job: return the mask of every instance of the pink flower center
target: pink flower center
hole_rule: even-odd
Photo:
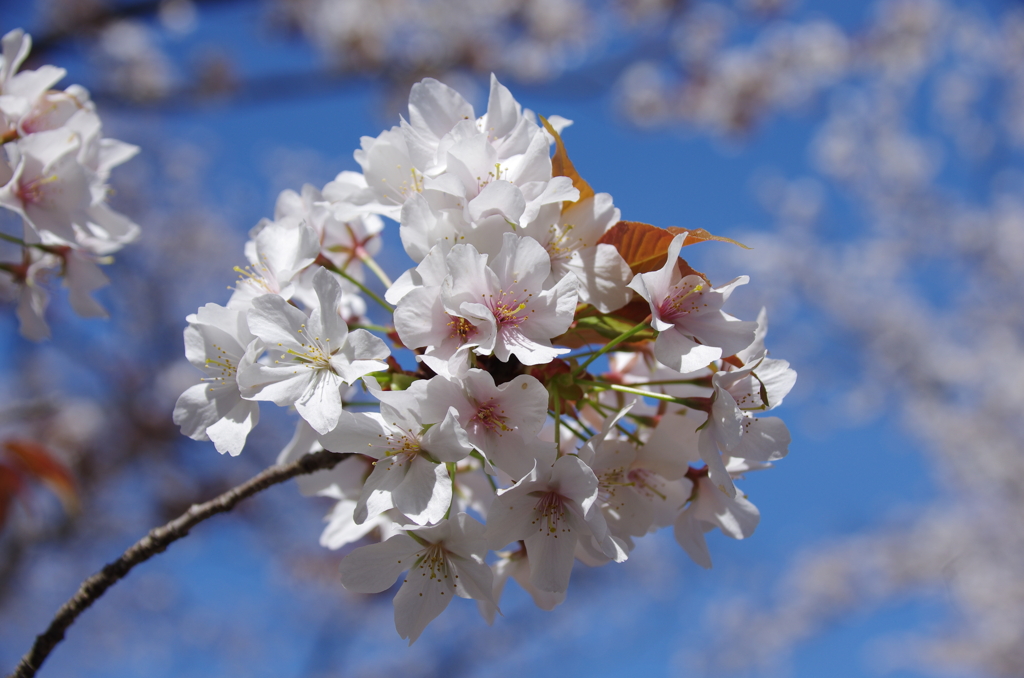
[[[20,181],[18,186],[17,195],[25,205],[37,205],[43,202],[46,197],[46,185],[57,181],[56,175],[52,175],[47,177],[40,177],[27,181]]]
[[[636,491],[649,499],[658,498],[664,500],[667,498],[664,492],[658,488],[662,483],[662,479],[657,474],[647,469],[639,468],[631,470],[627,473],[627,478],[633,486]]]
[[[507,424],[503,409],[494,400],[490,400],[479,407],[470,421],[471,424],[475,424],[500,435],[504,432],[512,430]]]
[[[466,343],[471,337],[475,336],[477,331],[476,326],[466,319],[461,317],[450,316],[450,321],[446,324],[450,329],[449,338],[457,339],[461,345]]]
[[[703,291],[704,285],[700,283],[695,284],[691,282],[681,281],[671,290],[670,294],[658,305],[658,314],[664,321],[677,324],[680,319],[688,315],[696,313],[709,306],[703,300]]]
[[[525,296],[525,301],[520,301],[520,297],[517,293],[503,290],[497,299],[490,298],[490,307],[499,330],[504,327],[511,327],[516,328],[523,322],[528,319],[530,311],[526,308],[532,295],[525,288],[522,292]]]
[[[559,532],[572,532],[568,526],[559,528],[565,516],[565,498],[553,490],[549,490],[541,495],[539,500],[535,507],[537,515],[531,523],[538,526],[538,530],[557,539]]]

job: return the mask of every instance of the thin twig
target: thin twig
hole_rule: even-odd
[[[231,510],[237,503],[272,486],[297,476],[332,468],[350,455],[321,451],[308,454],[289,464],[272,466],[246,482],[205,503],[194,505],[182,515],[163,526],[153,529],[142,539],[125,551],[123,555],[83,582],[76,594],[59,609],[46,631],[37,636],[32,648],[22,659],[10,678],[32,678],[54,648],[62,641],[69,626],[111,586],[130,572],[132,568],[164,550],[172,543],[186,536],[195,525],[217,514]]]

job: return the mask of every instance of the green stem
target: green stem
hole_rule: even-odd
[[[350,329],[364,329],[370,331],[380,332],[386,334],[394,333],[394,328],[371,324],[363,323],[353,323],[348,325]]]
[[[630,440],[635,444],[639,446],[643,446],[644,444],[642,440],[633,432],[630,431],[621,425],[621,424],[616,423],[615,428],[625,435]]]
[[[635,386],[675,385],[691,385],[704,386],[710,384],[710,375],[706,377],[694,379],[680,380],[655,380],[643,382],[636,382],[631,385]]]
[[[632,328],[624,332],[594,353],[591,357],[573,371],[574,377],[584,372],[586,368],[596,359],[649,326],[650,317],[649,317]]]
[[[344,278],[358,287],[364,293],[380,305],[390,313],[394,313],[394,308],[362,283],[351,276],[330,262],[320,261],[321,265]]]
[[[554,434],[556,449],[556,458],[561,456],[560,440],[561,422],[561,403],[557,393],[556,392],[554,399],[554,408],[555,430]]]
[[[368,253],[363,252],[360,256],[360,261],[370,269],[387,288],[391,287],[393,283],[384,271]]]
[[[14,236],[8,235],[9,234],[0,233],[0,239],[19,245],[23,247],[28,247],[27,243],[23,240]]]
[[[673,396],[615,384],[585,380],[577,380],[576,383],[596,387],[602,387],[608,390],[613,390],[619,392],[642,396],[683,405],[687,405],[688,399]]]
[[[562,419],[561,424],[576,436],[581,442],[589,438],[584,434],[580,431],[576,429],[567,422]]]

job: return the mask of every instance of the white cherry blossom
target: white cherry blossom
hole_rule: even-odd
[[[673,239],[668,250],[666,264],[658,271],[638,274],[628,285],[650,303],[652,317],[651,326],[658,331],[654,352],[660,362],[681,373],[691,372],[706,366],[714,360],[732,355],[750,344],[754,336],[756,322],[741,321],[723,312],[721,308],[735,287],[748,281],[747,276],[741,276],[723,287],[712,290],[707,281],[697,275],[681,276],[676,263],[686,234],[678,234]]]
[[[242,399],[237,380],[238,369],[247,349],[254,339],[248,327],[244,310],[230,307],[225,308],[212,303],[204,306],[187,318],[189,325],[184,332],[186,356],[191,363],[205,373],[204,381],[187,389],[178,399],[173,414],[174,423],[181,427],[182,433],[195,440],[212,440],[218,452],[237,456],[242,451],[248,434],[259,420],[259,403]]]
[[[403,571],[409,570],[394,600],[396,629],[402,638],[408,638],[411,645],[419,637],[426,625],[444,611],[454,595],[494,603],[492,592],[493,574],[484,561],[486,550],[483,525],[463,512],[434,526],[422,527],[409,531],[417,538],[401,533],[381,543],[362,547],[346,556],[341,565],[342,584],[351,591],[365,593],[379,593],[389,588]]]
[[[597,243],[602,235],[620,221],[620,211],[614,207],[611,196],[606,193],[599,193],[569,205],[564,211],[559,204],[545,205],[534,219],[516,233],[534,238],[549,253],[552,271],[546,284],[551,285],[570,272],[580,281],[578,289],[581,302],[591,304],[604,313],[620,308],[632,298],[632,292],[627,286],[633,277],[630,267],[613,245]]]
[[[598,481],[593,471],[578,457],[566,454],[549,465],[537,466],[526,476],[510,488],[499,493],[488,516],[487,537],[489,548],[498,549],[514,541],[523,540],[531,561],[531,583],[540,590],[559,593],[567,590],[577,544],[582,539],[593,539],[604,554],[611,558],[623,556],[613,541],[598,503]]]
[[[364,483],[355,507],[353,518],[357,524],[394,507],[419,525],[438,523],[449,510],[452,502],[452,481],[446,464],[460,461],[472,451],[463,428],[458,424],[456,409],[450,408],[441,422],[431,422],[418,411],[394,408],[382,403],[380,414],[342,412],[337,426],[319,439],[325,448],[338,452],[356,452],[376,459],[373,470]]]
[[[575,276],[566,275],[550,289],[542,288],[550,272],[550,261],[546,252],[535,240],[505,233],[501,250],[489,264],[487,258],[468,245],[453,247],[446,260],[449,273],[442,290],[444,307],[450,315],[466,319],[471,326],[464,329],[478,345],[474,350],[479,355],[493,354],[504,362],[514,355],[525,365],[544,364],[569,350],[552,347],[551,339],[565,332],[573,320],[577,299]]]
[[[674,525],[674,533],[677,541],[696,563],[706,568],[711,568],[711,560],[704,534],[718,527],[725,535],[735,539],[743,539],[752,535],[760,520],[760,513],[754,505],[742,495],[730,496],[720,491],[712,479],[706,476],[696,478],[694,485],[694,495],[688,507],[679,516]],[[740,470],[739,466],[729,463],[737,474]]]
[[[246,243],[245,252],[250,265],[244,269],[235,267],[240,275],[228,304],[232,307],[249,308],[256,297],[268,294],[277,295],[288,301],[296,291],[292,282],[301,271],[311,265],[320,252],[320,242],[313,228],[298,217],[286,216],[275,222],[265,221],[259,225],[254,238]]]
[[[255,400],[270,400],[281,406],[294,405],[301,416],[319,433],[325,433],[336,426],[342,410],[342,387],[369,373],[387,368],[382,361],[390,353],[383,341],[361,328],[350,332],[337,310],[343,293],[337,281],[327,270],[319,270],[312,280],[320,303],[308,317],[279,296],[270,294],[256,298],[248,315],[250,331],[269,348],[272,362],[264,364],[247,357],[240,366],[238,380],[244,397]]]

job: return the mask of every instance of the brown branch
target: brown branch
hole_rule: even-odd
[[[46,631],[37,636],[32,648],[22,659],[10,678],[31,678],[56,646],[63,640],[67,628],[111,586],[130,572],[132,568],[164,550],[173,542],[186,536],[192,527],[216,514],[228,511],[244,499],[293,477],[332,468],[350,455],[321,451],[308,454],[289,464],[272,466],[246,482],[205,503],[194,505],[179,517],[163,526],[153,529],[142,539],[125,551],[123,555],[83,582],[76,594],[59,609]]]

